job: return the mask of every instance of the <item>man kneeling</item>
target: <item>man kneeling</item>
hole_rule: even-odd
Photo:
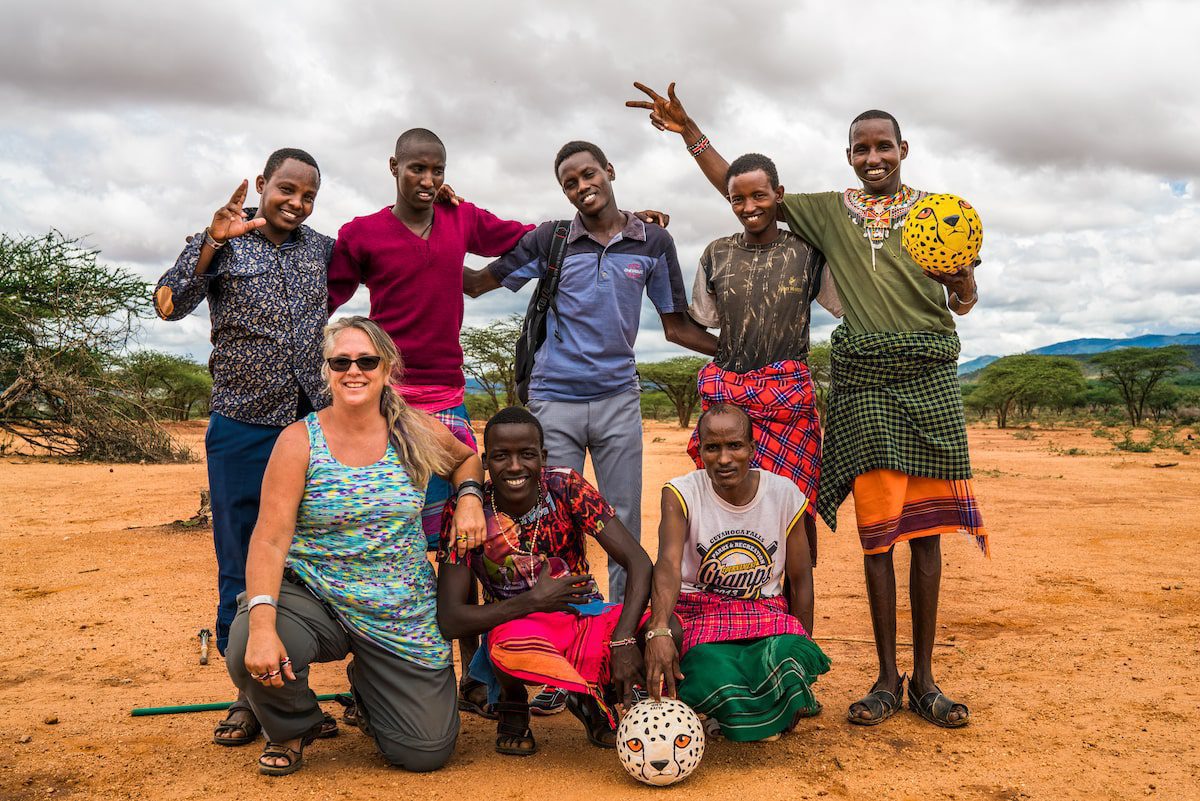
[[[733,741],[774,740],[800,718],[820,711],[810,686],[829,667],[829,660],[808,636],[813,622],[813,589],[811,559],[802,519],[808,502],[794,483],[770,472],[748,467],[755,449],[750,418],[736,406],[720,403],[712,405],[698,420],[699,452],[705,468],[672,480],[663,488],[658,560],[654,570],[654,597],[645,654],[648,690],[656,698],[665,678],[666,690],[720,725],[721,734]],[[671,636],[654,636],[665,629],[673,611],[683,622],[683,638],[679,648]]]
[[[584,724],[589,742],[600,747],[615,747],[614,701],[631,701],[634,683],[642,679],[643,665],[635,634],[648,599],[653,566],[648,556],[617,518],[612,508],[580,474],[568,468],[547,468],[542,428],[536,418],[524,408],[510,407],[494,415],[485,426],[483,460],[490,477],[483,488],[487,530],[484,544],[459,556],[451,537],[454,503],[447,504],[439,553],[438,621],[447,640],[486,633],[486,644],[471,663],[470,674],[488,683],[498,718],[497,753],[528,756],[537,749],[530,725],[526,684],[543,684],[569,691],[567,706]],[[629,573],[624,605],[605,604],[589,572],[586,553],[589,534]],[[468,591],[472,572],[483,587],[485,605],[470,605]]]

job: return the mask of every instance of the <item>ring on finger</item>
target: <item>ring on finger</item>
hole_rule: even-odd
[[[286,667],[290,665],[292,661],[289,657],[285,657],[280,663],[280,668]]]

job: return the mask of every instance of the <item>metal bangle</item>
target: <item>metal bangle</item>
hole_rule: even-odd
[[[978,299],[978,290],[976,289],[970,300],[962,300],[956,292],[952,291],[951,296],[953,302],[960,307],[973,305]]]
[[[460,499],[464,495],[472,495],[477,497],[482,504],[484,499],[484,495],[481,487],[475,482],[467,483],[465,482],[457,488],[455,495],[455,499]]]
[[[256,606],[264,604],[269,605],[274,608],[277,608],[277,602],[275,598],[269,595],[259,595],[249,599],[247,603],[247,610],[248,612]]]

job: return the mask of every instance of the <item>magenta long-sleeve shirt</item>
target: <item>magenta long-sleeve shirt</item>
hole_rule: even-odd
[[[405,366],[404,385],[426,387],[464,387],[463,358],[459,337],[464,313],[462,270],[467,252],[490,258],[506,253],[534,226],[501,219],[467,201],[456,206],[437,204],[428,240],[415,235],[386,207],[378,212],[353,219],[340,228],[329,267],[328,286],[330,314],[349,299],[363,283],[370,291],[370,316],[390,335],[400,351]]]

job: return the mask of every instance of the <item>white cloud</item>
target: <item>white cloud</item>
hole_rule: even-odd
[[[254,3],[222,15],[201,4],[89,3],[61,0],[7,9],[0,55],[0,217],[7,232],[40,233],[52,227],[85,237],[109,259],[153,282],[242,178],[257,175],[268,152],[280,146],[303,146],[319,159],[325,177],[312,226],[332,235],[344,221],[390,204],[395,191],[385,165],[397,133],[419,124],[439,131],[449,146],[449,180],[462,194],[502,216],[538,222],[571,214],[552,177],[552,155],[569,138],[600,143],[616,166],[621,205],[669,210],[688,287],[702,246],[737,227],[727,207],[690,162],[679,139],[650,129],[643,113],[623,108],[637,79],[662,90],[673,78],[690,110],[727,157],[754,149],[774,157],[791,192],[841,188],[854,180],[843,158],[847,121],[864,108],[883,107],[898,115],[912,148],[904,173],[912,185],[961,193],[980,209],[986,228],[980,307],[960,321],[965,356],[1022,351],[1061,339],[1200,329],[1200,219],[1194,191],[1200,168],[1193,132],[1200,127],[1199,57],[1192,41],[1200,10],[1184,2],[1007,2],[938,6],[933,4],[773,2],[746,9],[675,2],[602,4],[484,3],[333,5],[302,0],[287,7]],[[181,323],[148,323],[142,343],[203,358],[208,351],[204,313]],[[468,325],[523,309],[527,296],[500,292],[466,304]],[[665,341],[648,302],[637,349],[645,359],[679,352]],[[816,312],[813,339],[826,337],[834,321]],[[348,308],[366,310],[362,293]]]

